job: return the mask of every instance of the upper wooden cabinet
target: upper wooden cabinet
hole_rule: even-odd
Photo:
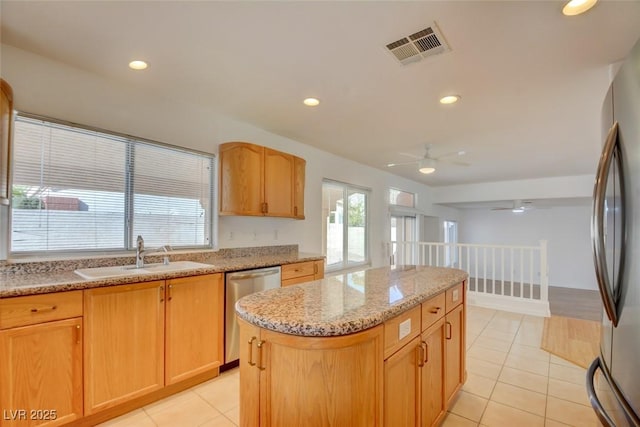
[[[245,142],[230,142],[219,145],[220,163],[220,215],[268,216],[304,219],[304,198],[305,160],[283,152]]]
[[[10,152],[12,135],[13,115],[13,91],[9,84],[4,80],[0,78],[0,204],[9,204],[10,197],[9,180]]]

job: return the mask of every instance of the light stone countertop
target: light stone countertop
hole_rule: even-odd
[[[240,318],[260,327],[278,332],[302,336],[337,336],[350,334],[371,328],[407,310],[468,278],[468,274],[462,270],[438,267],[414,266],[401,266],[396,268],[390,267],[382,267],[334,276],[308,283],[264,291],[246,296],[236,303],[236,311]]]
[[[73,268],[79,267],[76,262],[67,262],[69,270],[62,271],[50,270],[48,265],[38,268],[30,267],[35,271],[26,273],[0,272],[0,298],[30,295],[92,288],[142,282],[197,275],[232,271],[236,271],[324,259],[323,255],[298,253],[297,250],[281,253],[271,253],[267,250],[259,251],[243,256],[221,258],[205,254],[198,257],[191,256],[192,260],[210,265],[210,267],[176,271],[168,273],[136,274],[125,276],[92,280],[85,279],[73,272]],[[123,265],[130,264],[131,260],[121,260],[113,260],[112,265]],[[66,262],[57,262],[59,268]]]

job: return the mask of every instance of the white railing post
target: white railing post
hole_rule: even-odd
[[[548,301],[548,285],[549,287],[548,278],[548,273],[547,250],[547,240],[540,240],[540,301]]]

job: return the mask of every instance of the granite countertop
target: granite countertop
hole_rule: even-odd
[[[194,260],[211,266],[207,267],[163,273],[138,274],[93,280],[87,280],[74,273],[73,269],[78,267],[75,262],[67,262],[69,269],[61,271],[51,269],[47,266],[37,269],[31,268],[32,272],[8,272],[0,273],[0,298],[39,294],[74,290],[78,290],[123,284],[134,283],[204,274],[243,270],[308,261],[325,259],[323,255],[299,253],[295,251],[284,253],[272,253],[264,252],[242,256],[221,258],[204,255]],[[131,264],[131,260],[114,260],[111,265],[124,265]],[[59,262],[56,264],[65,264],[65,262]]]
[[[460,283],[468,278],[468,274],[462,270],[438,267],[414,266],[401,266],[396,268],[384,267],[366,270],[335,276],[300,285],[268,290],[246,296],[236,303],[236,313],[243,319],[253,324],[273,331],[302,336],[340,336],[362,331],[377,325],[411,308],[450,287]]]

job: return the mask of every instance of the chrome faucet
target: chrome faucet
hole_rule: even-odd
[[[140,268],[144,267],[144,240],[142,236],[138,234],[136,242],[136,268]]]
[[[142,236],[138,234],[136,241],[136,268],[144,268],[144,255],[149,253],[153,253],[164,252],[163,265],[169,265],[169,259],[168,252],[172,250],[171,245],[165,245],[160,248],[156,249],[144,249],[144,240]]]

